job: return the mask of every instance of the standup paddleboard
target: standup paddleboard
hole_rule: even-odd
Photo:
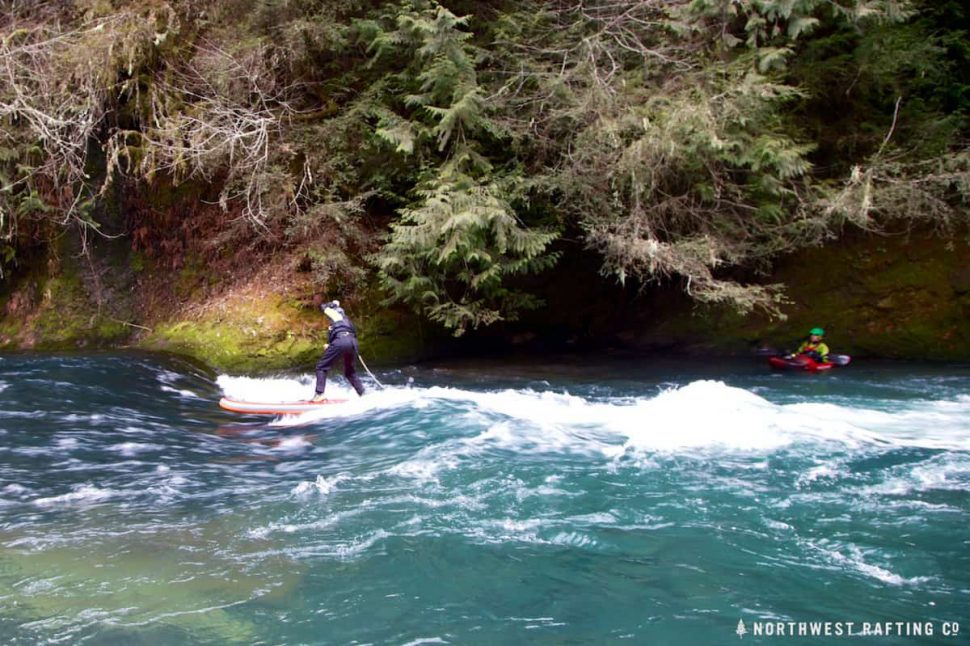
[[[282,415],[293,414],[298,414],[320,409],[325,407],[344,403],[348,400],[340,399],[330,399],[320,402],[303,401],[285,402],[254,402],[234,400],[229,398],[222,398],[219,403],[219,407],[232,412],[250,414]]]

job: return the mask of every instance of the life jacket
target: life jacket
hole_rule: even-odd
[[[829,350],[828,346],[822,341],[816,344],[812,344],[810,340],[807,340],[802,343],[797,352],[800,354],[807,353],[817,353],[820,357],[822,361],[827,361]]]
[[[342,308],[338,305],[330,303],[323,306],[323,312],[331,322],[328,335],[328,342],[332,344],[335,339],[348,333],[356,337],[356,331],[355,327]]]

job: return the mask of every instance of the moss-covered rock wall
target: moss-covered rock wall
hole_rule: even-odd
[[[545,294],[546,306],[515,325],[456,340],[404,310],[385,308],[380,291],[368,287],[344,301],[359,328],[362,352],[370,364],[409,362],[439,354],[501,349],[582,349],[592,343],[645,350],[668,349],[719,354],[748,354],[761,347],[792,348],[812,326],[825,327],[832,351],[860,356],[961,361],[970,361],[970,243],[912,233],[883,236],[852,235],[828,246],[806,250],[780,260],[774,273],[762,280],[787,284],[789,301],[783,308],[786,320],[756,315],[742,317],[730,309],[695,305],[676,287],[639,292],[628,288],[578,284],[568,263],[548,275],[545,283],[536,287]],[[192,356],[219,370],[244,374],[306,368],[314,363],[326,341],[326,321],[314,306],[314,287],[302,282],[294,268],[299,255],[276,257],[276,267],[234,278],[194,264],[190,281],[184,268],[136,267],[139,254],[93,244],[93,256],[80,255],[75,244],[64,243],[57,259],[46,258],[0,293],[0,349],[71,349],[101,347],[130,347],[169,351]]]
[[[191,258],[175,268],[131,249],[128,238],[89,238],[82,244],[77,232],[69,232],[47,256],[35,258],[21,274],[0,287],[0,350],[68,350],[125,347],[167,351],[190,356],[217,370],[248,374],[310,367],[322,352],[327,339],[327,321],[314,305],[331,294],[296,269],[302,255],[296,250],[253,259],[245,266],[227,264],[217,268]],[[382,294],[366,287],[344,301],[358,328],[364,355],[370,364],[411,361],[422,357],[426,334],[417,318],[399,309],[388,309],[381,305]]]
[[[138,348],[168,351],[192,356],[219,370],[247,374],[305,368],[313,364],[322,353],[327,340],[327,324],[324,316],[311,305],[287,296],[283,290],[273,290],[259,284],[232,292],[202,306],[198,314],[162,320],[132,341]],[[415,330],[420,327],[413,317],[375,307],[376,301],[364,294],[347,307],[358,330],[362,354],[374,365],[392,362],[415,361],[423,354],[422,335]]]
[[[633,334],[631,339],[642,345],[674,345],[731,352],[746,352],[758,346],[790,348],[815,325],[827,329],[827,342],[833,351],[857,355],[907,359],[970,360],[970,244],[963,238],[942,239],[928,234],[902,233],[882,236],[851,235],[829,246],[807,249],[781,260],[767,282],[786,283],[789,302],[782,308],[787,318],[779,321],[756,315],[744,318],[724,309],[680,305],[658,324]]]

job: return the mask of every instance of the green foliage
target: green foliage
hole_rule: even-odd
[[[9,271],[17,265],[18,250],[30,245],[33,238],[41,237],[44,227],[44,218],[48,217],[53,210],[38,189],[32,174],[34,168],[25,162],[33,156],[35,145],[26,143],[15,143],[10,147],[0,146],[0,279],[5,278]]]
[[[480,183],[465,175],[447,171],[418,193],[422,200],[403,212],[401,221],[393,225],[390,239],[377,259],[382,282],[395,299],[417,305],[432,319],[461,334],[467,329],[489,324],[499,320],[514,320],[518,310],[537,306],[537,300],[507,287],[504,282],[508,276],[541,270],[553,265],[557,255],[545,252],[555,234],[526,230],[520,226],[509,203],[503,198],[510,190],[495,183]]]
[[[563,32],[584,33],[570,12],[551,13],[526,37],[540,43],[533,51],[556,53],[553,58],[533,62],[550,76],[557,73],[563,88],[553,94],[541,84],[520,93],[513,105],[527,109],[530,124],[547,124],[548,130],[537,128],[539,142],[559,155],[560,163],[542,171],[536,187],[558,197],[563,209],[585,232],[586,243],[604,255],[603,271],[622,280],[649,280],[674,275],[684,277],[689,291],[701,300],[731,300],[746,311],[756,304],[773,310],[777,302],[773,292],[754,287],[746,288],[718,278],[715,272],[722,267],[759,261],[793,244],[790,229],[796,221],[803,179],[812,169],[806,157],[813,145],[793,137],[781,113],[801,92],[782,82],[773,71],[783,63],[789,49],[773,47],[742,49],[727,62],[692,44],[692,40],[710,42],[710,17],[736,5],[655,4],[649,18],[629,14],[623,6],[601,6],[601,29],[585,37],[588,51],[568,46],[557,36]],[[614,66],[630,48],[659,59],[665,73],[648,76],[620,73]],[[663,32],[686,33],[685,40],[673,38],[664,43]]]
[[[860,28],[842,25],[802,45],[790,67],[791,80],[805,89],[806,98],[798,110],[798,115],[808,131],[817,132],[818,161],[828,176],[847,175],[852,165],[879,151],[907,156],[911,161],[943,154],[954,147],[967,125],[965,116],[970,106],[970,96],[959,88],[970,78],[964,68],[970,61],[953,43],[967,42],[966,31],[950,30],[953,22],[959,23],[959,15],[948,15],[946,25],[929,9],[930,3],[916,3],[911,6],[918,11],[907,22],[891,21]]]
[[[696,299],[733,301],[744,312],[756,305],[776,312],[776,291],[738,285],[720,276],[730,266],[764,267],[778,253],[821,242],[846,220],[846,193],[835,208],[829,185],[815,180],[830,177],[829,133],[809,125],[826,108],[815,104],[805,120],[805,106],[832,91],[830,75],[844,74],[851,85],[876,87],[888,81],[923,94],[924,99],[899,102],[897,91],[865,95],[858,111],[848,113],[856,125],[870,122],[873,113],[887,118],[872,129],[875,145],[850,151],[857,162],[878,151],[888,155],[893,127],[907,131],[903,139],[917,159],[952,149],[965,125],[957,114],[933,114],[925,89],[943,86],[942,50],[920,27],[919,7],[908,3],[855,1],[837,4],[818,0],[695,0],[687,2],[591,3],[580,13],[565,3],[535,3],[500,24],[500,37],[511,42],[508,58],[499,60],[509,110],[538,163],[535,186],[556,201],[584,229],[587,243],[604,255],[603,271],[622,280],[679,276]],[[854,46],[857,61],[868,51],[886,58],[884,63],[855,70],[845,65],[844,49],[822,45],[840,41]],[[937,181],[918,186],[935,197],[937,206],[955,200]],[[899,210],[903,202],[886,194],[880,216]],[[818,86],[798,80],[818,69]],[[888,180],[871,184],[874,190],[901,186]],[[873,220],[848,217],[851,221],[873,226]]]
[[[468,23],[435,2],[409,4],[395,17],[393,30],[384,30],[372,23],[366,26],[375,63],[387,58],[413,61],[397,75],[397,91],[390,95],[388,108],[381,110],[375,137],[394,147],[396,152],[423,160],[422,178],[411,205],[402,211],[400,221],[392,225],[387,244],[376,257],[381,282],[395,300],[408,303],[458,334],[500,320],[513,320],[520,309],[537,306],[539,300],[507,287],[507,277],[538,271],[554,264],[556,256],[545,251],[555,234],[525,229],[515,215],[513,203],[519,194],[515,172],[499,173],[480,149],[502,135],[491,119],[476,75],[475,51],[469,44],[471,34],[463,29]]]
[[[945,154],[933,160],[907,163],[876,158],[864,167],[860,165],[853,167],[850,178],[839,190],[828,193],[821,202],[822,207],[837,220],[849,222],[863,228],[872,228],[881,223],[905,223],[936,231],[942,235],[954,235],[964,230],[970,223],[970,151]]]
[[[115,9],[92,4],[74,14],[50,16],[57,9],[38,5],[35,11],[8,12],[0,20],[0,119],[4,124],[0,146],[0,235],[7,247],[5,265],[14,260],[18,250],[54,236],[56,231],[67,224],[97,231],[94,196],[106,186],[100,137],[107,128],[110,116],[127,102],[139,100],[139,75],[169,49],[178,25],[174,12],[165,3],[152,3],[143,8]]]
[[[403,6],[399,14],[393,17],[394,29],[389,31],[372,22],[360,25],[360,32],[369,39],[368,50],[373,53],[372,64],[377,65],[385,61],[408,60],[412,62],[395,76],[395,89],[390,93],[388,109],[378,111],[379,125],[374,134],[396,147],[397,152],[409,154],[430,139],[435,140],[437,152],[451,156],[451,150],[458,150],[467,155],[479,137],[497,136],[496,127],[486,115],[487,109],[477,77],[475,63],[476,50],[469,43],[472,34],[463,30],[467,21],[434,2],[421,2]]]
[[[134,195],[160,183],[201,185],[233,217],[218,238],[268,248],[296,245],[307,251],[308,269],[329,290],[363,285],[362,258],[372,258],[391,300],[408,304],[459,333],[506,318],[539,301],[514,287],[524,275],[550,268],[557,255],[549,252],[559,230],[602,254],[601,273],[622,281],[679,280],[697,300],[732,302],[741,310],[777,307],[780,290],[735,283],[733,268],[764,269],[776,255],[835,236],[846,223],[871,229],[900,219],[951,233],[965,218],[969,182],[966,162],[970,107],[970,11],[958,0],[623,0],[492,2],[284,0],[90,1],[26,4],[0,18],[0,272],[25,248],[70,224],[96,230],[101,206],[114,180]]]

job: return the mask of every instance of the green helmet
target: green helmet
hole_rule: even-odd
[[[819,336],[824,336],[825,334],[825,330],[819,327],[816,327],[811,329],[809,333],[810,335]]]

